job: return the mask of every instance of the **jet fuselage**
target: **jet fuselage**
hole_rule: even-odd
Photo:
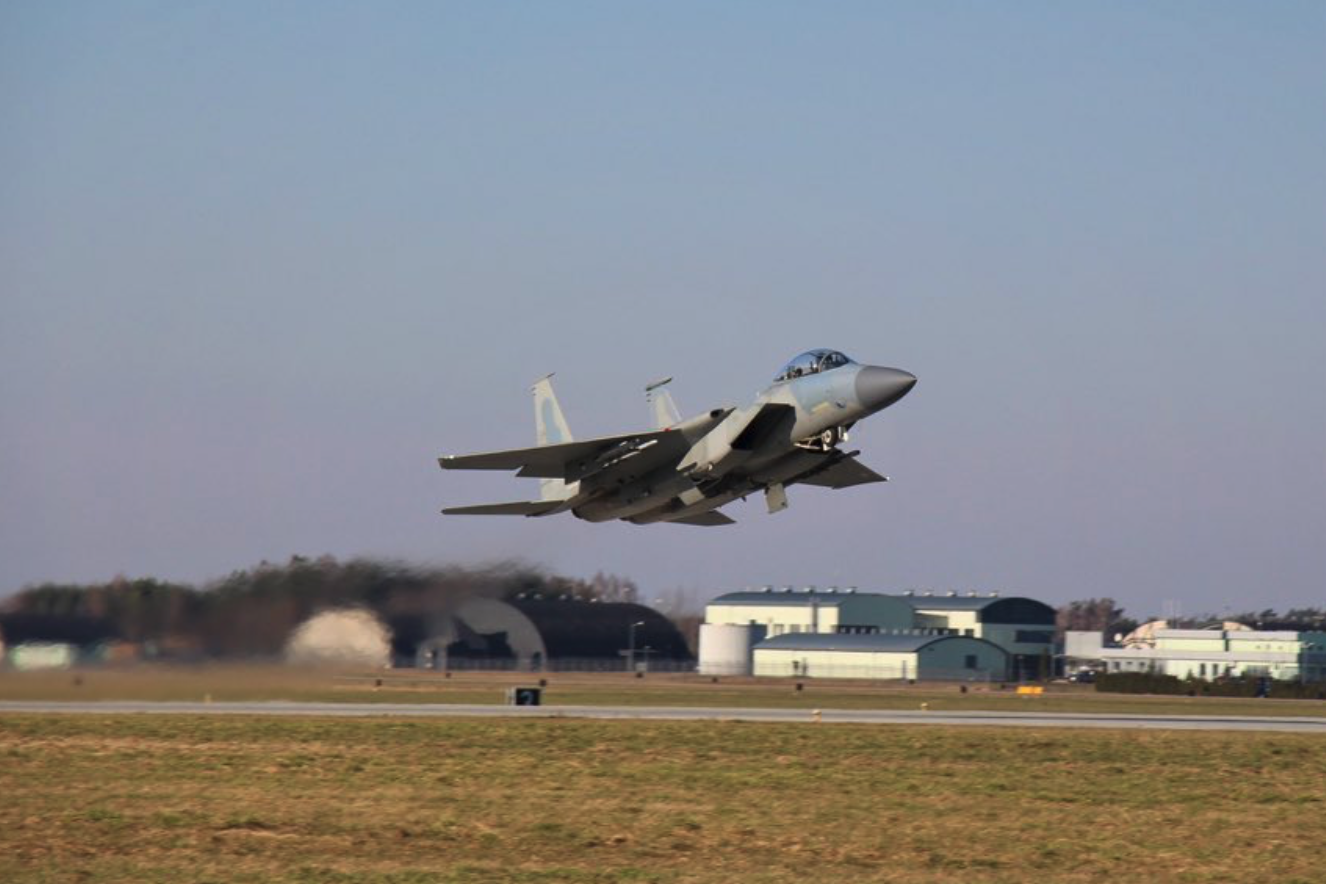
[[[611,485],[582,480],[572,511],[577,517],[593,522],[625,519],[641,525],[705,513],[772,485],[784,485],[819,467],[825,453],[847,439],[846,432],[853,424],[899,400],[916,384],[915,376],[897,369],[849,363],[828,370],[780,379],[761,392],[752,405],[731,411],[696,440],[678,466],[662,466],[641,476],[617,477]],[[764,420],[767,425],[751,433],[752,422]]]

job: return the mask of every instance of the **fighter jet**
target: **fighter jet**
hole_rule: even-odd
[[[850,428],[858,421],[897,402],[912,389],[918,379],[904,370],[859,364],[836,350],[814,349],[791,359],[751,406],[717,408],[682,422],[663,380],[645,388],[656,430],[574,441],[548,377],[533,385],[537,447],[439,458],[442,469],[516,470],[518,476],[540,478],[540,500],[446,508],[447,515],[518,515],[540,517],[569,512],[590,523],[621,519],[635,524],[670,523],[703,526],[729,525],[735,521],[719,510],[727,503],[763,491],[769,514],[788,508],[787,485],[802,484],[836,489],[888,480],[856,460],[860,451],[843,451]]]

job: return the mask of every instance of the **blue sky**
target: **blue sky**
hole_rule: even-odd
[[[605,568],[634,577],[650,596],[779,583],[1002,590],[1057,601],[1111,594],[1137,613],[1326,603],[1326,7],[1319,3],[989,4],[287,4],[7,3],[0,16],[0,468],[0,594],[39,580],[102,580],[119,573],[199,580],[289,554],[389,555],[444,563],[520,557],[576,576]],[[919,375],[913,394],[854,433],[865,460],[895,481],[840,493],[792,488],[790,511],[769,518],[758,501],[729,508],[740,525],[721,530],[440,517],[441,505],[534,497],[537,486],[498,474],[442,474],[436,455],[532,443],[528,383],[551,371],[576,434],[613,433],[646,425],[643,384],[666,374],[683,413],[747,401],[790,355],[818,345]]]

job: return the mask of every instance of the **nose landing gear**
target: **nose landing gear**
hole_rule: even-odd
[[[848,441],[848,429],[845,425],[827,429],[798,443],[799,447],[814,451],[827,452]]]

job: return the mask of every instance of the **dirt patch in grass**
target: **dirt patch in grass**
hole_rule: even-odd
[[[0,723],[0,880],[11,881],[566,882],[781,882],[1100,881],[1135,878],[1194,882],[1321,881],[1322,809],[1326,794],[1326,740],[1291,734],[1036,731],[825,725],[549,720],[368,720],[8,715]]]

